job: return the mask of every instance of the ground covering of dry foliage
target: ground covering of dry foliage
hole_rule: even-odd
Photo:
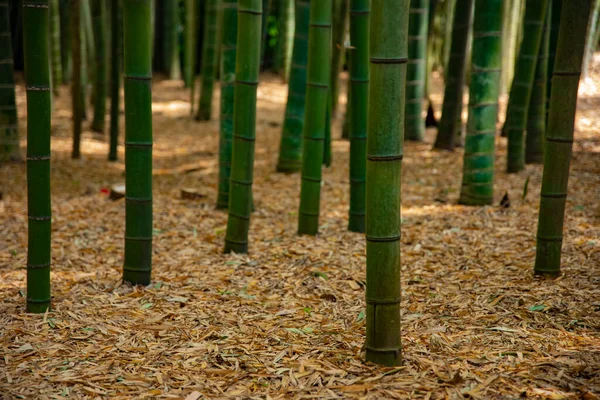
[[[402,261],[404,366],[395,369],[363,363],[364,317],[365,241],[363,235],[346,232],[348,200],[348,142],[335,140],[332,167],[324,172],[321,231],[318,237],[297,237],[296,230],[300,178],[274,173],[286,90],[276,77],[265,75],[259,90],[254,212],[251,225],[250,255],[222,255],[227,213],[215,210],[217,171],[218,122],[198,123],[189,119],[188,92],[177,82],[156,80],[154,90],[155,174],[154,266],[152,286],[134,288],[121,282],[124,224],[124,201],[110,201],[102,189],[123,181],[123,163],[106,163],[107,143],[90,132],[83,133],[82,160],[70,160],[71,134],[69,92],[64,87],[54,106],[52,155],[53,233],[53,310],[45,315],[24,314],[27,220],[24,164],[1,166],[0,179],[0,349],[0,397],[33,399],[176,398],[303,399],[314,398],[482,399],[499,398],[598,399],[600,395],[600,138],[600,102],[595,78],[582,85],[567,208],[562,277],[552,282],[532,277],[541,166],[530,166],[518,175],[505,175],[505,139],[499,139],[495,206],[475,208],[456,205],[461,176],[461,152],[431,152],[434,130],[429,130],[426,143],[406,145],[403,172],[403,220]],[[21,132],[25,132],[25,97],[22,85],[17,89]],[[206,196],[197,200],[181,200],[180,189],[193,187]],[[506,191],[510,197],[510,209],[497,205]],[[525,199],[523,195],[526,180],[530,179]]]

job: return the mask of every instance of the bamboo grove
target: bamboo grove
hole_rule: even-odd
[[[26,141],[19,138],[15,74],[16,62],[11,15],[14,2],[0,1],[0,163],[21,162],[21,142],[26,143],[28,210],[27,312],[44,313],[51,307],[50,277],[52,237],[50,182],[51,139],[50,128],[54,97],[71,94],[72,158],[85,158],[81,135],[88,128],[108,143],[107,161],[125,163],[125,212],[123,281],[146,286],[152,282],[153,230],[153,161],[152,80],[171,80],[189,93],[190,115],[199,133],[209,131],[211,117],[218,117],[217,181],[215,207],[227,216],[223,251],[240,254],[251,251],[255,149],[255,141],[261,134],[257,105],[263,74],[289,86],[280,128],[279,149],[273,171],[298,184],[297,234],[313,236],[319,234],[324,168],[341,168],[331,156],[344,145],[339,127],[344,126],[348,134],[347,229],[363,236],[366,249],[366,360],[389,366],[402,364],[400,267],[401,263],[401,179],[405,139],[431,144],[433,157],[443,151],[457,151],[462,157],[462,176],[455,183],[463,206],[492,206],[500,201],[494,189],[499,165],[509,174],[524,174],[525,164],[539,164],[543,171],[535,260],[530,260],[535,274],[553,277],[560,276],[567,192],[579,82],[598,40],[598,8],[593,0],[443,0],[205,0],[108,0],[24,0],[18,14],[22,21],[22,60],[26,98]],[[434,74],[444,86],[442,107],[437,111],[429,100]],[[441,115],[437,129],[425,127],[427,111]],[[119,132],[120,106],[124,106],[125,132]],[[506,113],[500,100],[507,94]],[[506,158],[497,151],[506,144]]]

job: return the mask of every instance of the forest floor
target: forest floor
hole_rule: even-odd
[[[597,59],[592,78],[582,83],[566,214],[562,277],[554,281],[532,277],[542,166],[532,164],[519,174],[505,174],[506,139],[498,138],[494,207],[457,206],[462,170],[462,151],[446,152],[431,151],[435,130],[429,129],[424,143],[406,143],[402,182],[402,327],[404,366],[386,369],[364,362],[365,236],[347,231],[349,142],[339,139],[339,121],[334,132],[332,167],[324,171],[320,235],[298,237],[296,231],[300,176],[274,173],[287,89],[275,76],[264,74],[259,90],[254,196],[256,209],[252,216],[249,255],[222,254],[227,213],[215,210],[218,167],[218,89],[215,96],[212,122],[197,123],[190,118],[189,92],[178,82],[155,79],[153,98],[154,124],[154,238],[153,283],[146,288],[121,284],[124,225],[124,200],[110,201],[103,189],[124,181],[123,148],[119,149],[120,162],[107,163],[108,142],[85,130],[80,161],[70,159],[71,135],[69,88],[61,88],[52,121],[52,199],[53,221],[52,266],[53,309],[45,315],[25,314],[24,299],[27,232],[25,164],[3,165],[0,174],[0,349],[0,398],[48,399],[53,398],[177,398],[302,399],[315,398],[482,399],[499,398],[600,399],[600,119],[600,64]],[[27,131],[24,87],[18,86],[21,135]],[[197,200],[181,200],[181,188],[195,188],[206,196]],[[510,208],[498,206],[503,194],[509,193]],[[439,81],[434,100],[440,110]]]

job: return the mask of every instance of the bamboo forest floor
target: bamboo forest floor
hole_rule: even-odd
[[[104,189],[123,181],[124,163],[106,163],[107,142],[85,130],[80,161],[70,159],[71,133],[69,90],[62,87],[53,118],[52,167],[53,224],[52,263],[53,310],[46,315],[24,314],[27,229],[25,164],[3,165],[0,175],[0,348],[0,397],[9,399],[202,398],[268,399],[351,398],[493,399],[498,398],[599,399],[600,393],[600,104],[600,62],[582,85],[567,205],[563,262],[564,275],[553,282],[532,277],[541,173],[541,166],[530,166],[517,175],[504,174],[506,141],[499,138],[494,207],[468,207],[456,205],[461,178],[462,150],[451,153],[430,151],[435,132],[430,128],[425,143],[406,143],[403,168],[402,277],[404,366],[385,369],[363,362],[365,292],[365,241],[363,235],[347,232],[348,186],[348,141],[333,141],[333,166],[323,173],[321,232],[317,237],[296,236],[300,177],[274,173],[287,88],[275,76],[264,75],[259,90],[254,212],[252,217],[249,255],[222,255],[227,213],[215,210],[217,176],[218,92],[211,122],[197,123],[189,118],[188,92],[177,82],[156,79],[154,87],[154,265],[152,285],[134,288],[121,282],[124,226],[124,200],[110,201]],[[22,136],[26,136],[25,93],[19,84],[18,101]],[[181,200],[181,188],[195,188],[205,196],[195,200]],[[498,206],[505,192],[510,196],[510,209]],[[439,82],[435,82],[437,110],[441,101]],[[339,137],[339,121],[333,134]]]

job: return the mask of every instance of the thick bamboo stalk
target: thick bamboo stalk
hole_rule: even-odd
[[[94,104],[94,114],[91,129],[97,132],[103,133],[105,128],[106,101],[107,83],[107,63],[106,40],[106,7],[105,0],[91,0],[92,4],[93,24],[95,47],[95,78],[94,85],[95,89]]]
[[[317,0],[311,2],[310,7],[307,80],[306,86],[305,113],[305,120],[303,130],[302,173],[299,215],[298,222],[298,234],[316,235],[318,231],[321,180],[325,141],[326,116],[329,105],[330,62],[331,54],[331,28],[332,6],[331,0]]]
[[[122,0],[111,0],[111,65],[110,94],[111,99],[110,114],[110,141],[108,161],[116,161],[118,157],[119,115],[121,68],[121,50],[122,38],[121,34],[122,18],[121,16]]]
[[[223,0],[223,26],[228,28],[223,30],[221,49],[221,96],[220,119],[219,162],[219,186],[217,204],[217,209],[224,209],[228,207],[229,203],[229,198],[232,150],[234,111],[235,78],[237,42],[237,4],[238,0]]]
[[[287,102],[281,138],[279,157],[276,171],[290,173],[300,171],[302,163],[302,134],[304,123],[307,70],[309,20],[310,0],[295,0],[295,24],[294,41]]]
[[[506,130],[508,139],[507,172],[512,173],[518,172],[524,169],[525,158],[524,141],[524,130],[525,131],[538,51],[541,41],[543,26],[547,9],[548,0],[527,0],[523,25],[524,30],[516,66],[514,78],[512,83],[507,111],[508,116]]]
[[[334,117],[337,115],[337,109],[339,101],[339,76],[343,66],[343,57],[345,50],[344,43],[348,18],[349,0],[334,0],[333,20],[332,29],[332,58],[331,81],[331,94],[330,98],[331,102],[331,116]]]
[[[232,164],[230,183],[229,208],[227,228],[225,242],[225,252],[247,253],[248,249],[248,236],[250,217],[252,206],[252,189],[256,120],[256,100],[259,77],[261,44],[262,0],[238,0],[237,45],[235,83]]]
[[[51,206],[50,183],[50,153],[51,101],[48,45],[49,23],[49,9],[47,0],[23,0],[23,40],[25,75],[27,98],[27,178],[28,208],[28,244],[27,267],[27,312],[44,313],[50,306],[51,301],[50,278],[51,252]]]
[[[451,48],[446,76],[446,82],[442,112],[434,148],[440,149],[453,150],[456,144],[460,144],[462,126],[463,90],[465,78],[467,45],[472,22],[473,6],[473,0],[457,0],[454,16]]]
[[[130,283],[146,285],[150,283],[152,262],[152,142],[151,86],[152,82],[151,53],[151,0],[123,0],[123,54],[125,106],[125,152],[126,196],[125,255],[123,273],[123,280]]]
[[[559,30],[560,26],[561,12],[563,0],[551,0],[551,27],[549,43],[547,78],[546,101],[546,125],[547,123],[550,107],[550,100],[552,88],[552,75],[554,67],[555,57],[558,39]]]
[[[500,86],[502,54],[502,20],[503,0],[475,0],[475,6],[473,28],[473,40],[471,60],[471,82],[469,90],[469,111],[467,125],[463,166],[463,176],[459,203],[467,205],[490,205],[493,201],[494,161],[496,124],[498,112],[498,101],[500,93]]]
[[[72,81],[71,90],[72,112],[73,133],[72,150],[71,156],[74,160],[80,158],[80,144],[81,138],[82,122],[84,111],[85,96],[82,94],[84,89],[82,84],[83,78],[82,68],[83,58],[82,49],[84,46],[82,39],[80,0],[72,0],[71,7],[71,37],[72,41],[71,45],[72,61]]]
[[[501,90],[502,94],[507,93],[510,87],[514,74],[514,69],[516,62],[516,56],[518,45],[519,28],[522,21],[522,5],[525,0],[506,0],[503,12],[503,56],[502,67]]]
[[[20,154],[18,123],[15,92],[14,67],[11,38],[8,0],[0,1],[0,162],[11,161],[17,161],[21,159]]]
[[[350,39],[351,47],[349,60],[350,90],[357,95],[350,97],[353,112],[349,116],[351,120],[349,127],[350,139],[350,202],[348,227],[350,231],[363,233],[365,229],[366,164],[367,124],[369,85],[369,34],[370,0],[350,0]]]
[[[545,141],[544,165],[542,182],[540,208],[538,224],[535,266],[535,274],[553,277],[560,275],[561,251],[563,239],[563,227],[567,193],[570,163],[572,152],[573,135],[577,105],[577,95],[585,47],[585,40],[589,18],[592,7],[592,0],[582,0],[578,1],[564,1],[562,5],[560,28],[553,72],[553,82],[549,117]]]
[[[185,59],[184,66],[184,81],[185,87],[191,87],[194,81],[195,74],[194,71],[195,70],[196,48],[196,22],[195,18],[196,14],[196,6],[197,0],[185,0],[185,50],[184,55]],[[193,95],[192,100],[193,102]]]
[[[366,322],[366,360],[388,366],[399,365],[402,361],[400,310],[401,283],[400,278],[400,219],[401,187],[400,183],[403,153],[405,100],[408,52],[409,0],[372,0],[370,44],[370,77],[367,151],[366,222],[367,255]]]
[[[218,0],[207,0],[205,7],[204,24],[204,40],[202,48],[202,57],[201,84],[199,102],[196,120],[200,120],[207,121],[211,119],[213,90],[214,82],[217,71],[217,53],[218,45],[217,41],[218,17]]]
[[[60,25],[61,55],[62,83],[67,84],[71,82],[72,74],[71,44],[72,43],[71,32],[71,13],[70,6],[71,0],[59,0],[60,4],[59,10],[60,14]]]
[[[529,107],[526,130],[525,155],[525,162],[528,164],[541,164],[543,161],[543,142],[546,126],[546,93],[548,57],[551,17],[551,9],[549,3],[542,35],[542,40],[539,47],[538,56]]]
[[[408,55],[409,59],[408,63],[407,72],[405,112],[406,139],[411,140],[422,141],[424,137],[425,125],[422,115],[422,108],[425,91],[426,57],[427,51],[427,43],[429,0],[410,0],[410,7],[409,29],[408,44]]]
[[[59,4],[59,0],[50,0],[49,4],[50,20],[50,49],[52,81],[53,95],[58,97],[60,93],[59,89],[63,79],[62,75],[61,52],[60,23]]]

